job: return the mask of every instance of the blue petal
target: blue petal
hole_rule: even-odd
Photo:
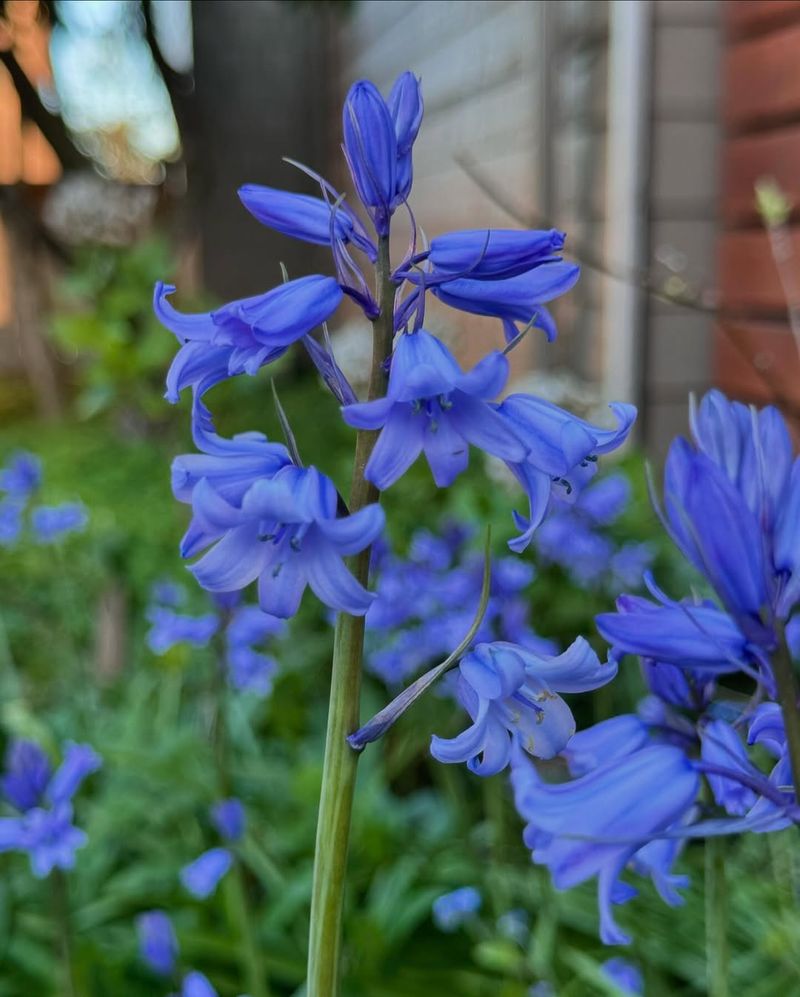
[[[273,570],[268,567],[259,575],[258,592],[259,605],[264,612],[281,619],[289,619],[295,615],[299,607],[303,594],[308,583],[305,562],[297,553],[292,552],[290,556]]]
[[[239,188],[238,194],[245,207],[260,222],[293,238],[320,245],[331,245],[331,230],[337,238],[347,242],[353,231],[352,221],[345,212],[339,211],[332,217],[331,205],[321,198],[289,192],[255,184],[248,184]]]
[[[471,444],[501,459],[517,464],[526,458],[527,447],[513,427],[492,407],[487,403],[458,391],[453,393],[452,400],[453,406],[449,416],[458,432]]]
[[[183,885],[192,895],[199,899],[204,899],[212,895],[216,889],[219,882],[230,868],[233,860],[231,853],[225,848],[213,848],[203,853],[193,862],[183,868],[180,873],[180,878]]]
[[[423,447],[424,422],[418,414],[413,413],[409,405],[399,404],[394,406],[374,447],[366,466],[364,477],[382,491],[392,484],[415,462]]]
[[[525,663],[527,672],[557,691],[571,693],[588,691],[601,687],[614,678],[617,673],[617,662],[602,663],[595,652],[584,638],[578,637],[564,653],[550,658],[534,654],[521,648],[518,652]]]
[[[47,790],[47,796],[52,805],[57,806],[70,801],[86,777],[100,768],[103,762],[100,757],[89,745],[68,742],[66,748],[63,762],[52,778]]]
[[[423,449],[437,487],[447,487],[467,468],[469,459],[469,445],[457,428],[455,414],[457,402],[451,411],[443,413],[433,424],[431,420],[426,420],[423,438]]]
[[[355,616],[362,616],[366,613],[374,598],[374,594],[366,590],[353,576],[345,566],[341,558],[332,548],[325,544],[317,547],[307,555],[305,566],[310,587],[321,601],[335,610]]]
[[[252,525],[248,524],[234,529],[225,535],[214,547],[189,569],[202,587],[213,592],[224,592],[240,590],[256,579],[262,570],[267,556],[266,544],[260,542]]]
[[[336,519],[320,519],[317,523],[317,529],[332,545],[340,555],[349,556],[359,552],[371,544],[383,531],[385,524],[385,514],[379,504],[372,504],[351,515]]]

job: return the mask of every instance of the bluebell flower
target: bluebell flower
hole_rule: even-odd
[[[432,911],[434,922],[439,929],[446,932],[453,932],[471,919],[480,909],[482,902],[480,893],[474,887],[461,887],[436,899],[433,904]]]
[[[507,766],[514,740],[528,753],[541,758],[552,758],[564,748],[576,729],[571,710],[556,692],[582,692],[601,687],[616,676],[616,665],[602,664],[586,641],[579,637],[563,654],[550,658],[536,655],[522,648],[503,642],[481,644],[462,658],[459,667],[458,698],[473,720],[473,725],[453,739],[443,739],[434,735],[431,742],[431,753],[437,760],[447,763],[466,762],[471,771],[484,776],[495,774]]]
[[[618,879],[627,864],[650,839],[680,822],[693,804],[699,787],[699,776],[680,748],[653,744],[622,758],[616,758],[571,782],[549,785],[544,782],[518,746],[512,758],[512,781],[517,809],[528,823],[523,836],[535,863],[548,866],[556,889],[566,889],[597,876],[602,940],[607,944],[626,944],[629,940],[613,920],[612,905],[630,899],[635,891]]]
[[[12,739],[7,748],[5,760],[5,769],[0,785],[3,795],[10,804],[20,811],[26,811],[40,804],[51,778],[52,772],[49,760],[44,751],[34,742],[21,739]]]
[[[148,609],[147,617],[151,625],[146,638],[148,646],[154,654],[163,655],[178,643],[187,643],[195,647],[205,647],[216,632],[219,626],[219,620],[216,614],[211,613],[198,616],[179,614],[168,608],[161,606],[152,606]]]
[[[760,704],[754,713],[748,729],[748,745],[761,744],[776,757],[780,757],[785,748],[786,738],[782,712],[779,704],[770,702]]]
[[[46,799],[55,806],[71,800],[87,776],[99,770],[102,764],[101,758],[89,745],[67,741],[62,762],[50,781],[46,791]]]
[[[36,455],[25,451],[19,451],[11,456],[4,467],[0,471],[0,491],[4,491],[11,498],[23,501],[27,500],[41,485],[42,473],[41,461]]]
[[[230,798],[216,803],[211,810],[211,819],[218,832],[226,841],[233,842],[239,841],[244,835],[246,824],[246,819],[243,805],[238,798]]]
[[[259,602],[265,613],[287,619],[296,612],[307,584],[328,607],[355,615],[364,615],[374,597],[349,572],[341,559],[363,550],[384,530],[384,513],[376,503],[353,514],[337,518],[337,493],[333,482],[316,469],[285,466],[271,478],[257,480],[244,495],[240,509],[227,501],[204,479],[192,490],[193,522],[183,542],[182,554],[189,557],[210,544],[215,545],[189,569],[205,589],[222,592],[240,590],[259,578]]]
[[[614,552],[614,546],[610,539],[594,531],[585,519],[570,512],[555,511],[552,515],[547,516],[536,531],[535,540],[536,549],[541,559],[546,563],[560,564],[578,584],[585,587],[597,584],[606,577]]]
[[[656,552],[653,545],[645,541],[639,543],[633,542],[624,544],[612,554],[609,565],[612,578],[612,587],[618,589],[640,586],[645,573],[652,567]]]
[[[220,881],[231,867],[233,859],[231,852],[224,848],[218,847],[206,851],[192,862],[182,868],[180,872],[180,879],[184,887],[197,899],[206,899],[214,893]]]
[[[716,690],[715,673],[704,670],[678,666],[670,663],[643,657],[641,663],[644,677],[650,690],[664,702],[682,709],[702,712],[711,701]]]
[[[385,236],[389,230],[389,222],[396,200],[397,190],[398,144],[394,121],[386,103],[374,84],[367,80],[360,80],[352,85],[345,100],[343,112],[343,149],[359,198],[367,209],[380,236]]]
[[[413,181],[412,148],[421,124],[424,110],[422,95],[419,80],[409,70],[397,77],[387,100],[387,106],[395,128],[397,155],[395,186],[395,192],[392,202],[393,209],[408,199]]]
[[[355,213],[343,202],[336,207],[323,198],[289,192],[255,184],[248,184],[239,188],[238,194],[245,207],[259,222],[293,238],[314,244],[331,246],[332,238],[346,244],[351,242],[375,259],[375,247]]]
[[[630,500],[631,486],[627,477],[619,472],[606,475],[578,493],[574,499],[573,505],[596,526],[610,526],[622,515]]]
[[[181,997],[218,997],[217,992],[205,975],[197,971],[191,971],[184,977],[181,992]]]
[[[564,247],[565,233],[555,229],[542,230],[472,229],[446,233],[432,239],[429,250],[415,256],[415,262],[427,260],[431,270],[423,276],[417,276],[412,272],[403,275],[412,281],[423,281],[431,286],[437,286],[458,278],[469,278],[475,280],[501,280],[521,275],[543,264],[558,261],[556,256]]]
[[[78,502],[69,502],[54,506],[39,506],[33,509],[31,516],[31,524],[36,540],[42,544],[56,543],[71,533],[83,531],[88,523],[88,514],[84,506]]]
[[[345,406],[342,410],[345,421],[357,429],[382,430],[365,469],[365,477],[383,491],[394,483],[424,451],[437,486],[449,486],[468,465],[470,444],[508,461],[522,461],[526,455],[526,448],[515,433],[488,403],[502,390],[508,376],[508,361],[499,351],[488,354],[467,374],[463,373],[454,357],[443,343],[424,330],[400,336],[393,354],[386,398]]]
[[[286,627],[285,621],[265,613],[259,607],[245,606],[237,610],[230,622],[226,631],[228,676],[231,686],[235,689],[266,697],[272,686],[272,678],[278,666],[277,661],[272,657],[256,651],[252,645],[261,643],[267,638],[282,635]]]
[[[775,607],[778,617],[785,620],[800,601],[800,457],[793,465],[781,503],[776,507],[774,543],[774,567],[776,574],[776,591]]]
[[[640,970],[634,965],[628,961],[617,957],[605,961],[601,966],[601,971],[623,993],[631,995],[644,995],[644,981]]]
[[[766,575],[759,523],[739,493],[722,470],[703,454],[695,452],[685,440],[678,439],[671,445],[665,468],[664,501],[672,535],[689,561],[706,576],[727,609],[751,629],[763,630],[759,615],[769,602],[765,581]]]
[[[242,433],[228,439],[217,434],[208,411],[202,403],[196,400],[192,416],[193,439],[200,453],[180,455],[172,463],[171,480],[173,493],[180,502],[190,503],[196,486],[202,481],[210,484],[218,495],[229,503],[239,507],[245,494],[256,481],[273,476],[277,471],[291,463],[289,453],[282,444],[270,442],[263,434],[256,432]]]
[[[184,387],[195,386],[199,395],[224,378],[243,373],[254,375],[264,365],[278,358],[294,343],[330,317],[341,302],[342,290],[333,278],[320,275],[312,275],[287,282],[263,294],[232,302],[210,312],[189,315],[178,312],[166,299],[176,288],[160,282],[156,284],[153,308],[160,322],[175,335],[181,345],[167,375],[167,399],[175,403]]]
[[[750,658],[748,642],[729,615],[708,604],[677,603],[669,605],[659,605],[645,598],[625,595],[617,600],[618,613],[600,613],[595,619],[598,630],[618,654],[630,653],[684,667],[699,668],[717,674],[735,671]]]
[[[433,294],[446,304],[461,311],[497,318],[502,321],[507,341],[512,341],[519,333],[516,322],[526,328],[530,325],[542,329],[550,342],[556,337],[557,331],[554,321],[545,304],[570,290],[579,279],[579,266],[563,261],[545,263],[517,276],[494,280],[477,279],[466,277],[435,284],[431,288]]]
[[[516,553],[525,550],[545,515],[554,489],[575,493],[594,471],[596,457],[614,451],[627,439],[636,416],[635,406],[614,402],[610,406],[618,422],[617,429],[603,429],[575,416],[553,404],[529,395],[517,394],[508,397],[498,406],[497,411],[529,449],[524,461],[506,461],[528,496],[530,510],[528,519],[516,513],[514,519],[522,534],[508,543]]]
[[[163,910],[153,910],[142,913],[136,920],[140,957],[156,973],[163,976],[172,975],[178,955],[178,942],[169,916]]]
[[[151,603],[158,605],[169,607],[174,609],[183,604],[186,598],[186,592],[183,587],[168,579],[163,579],[156,582],[151,586],[150,595]]]
[[[571,774],[577,777],[585,774],[616,758],[625,756],[645,746],[649,740],[648,727],[636,714],[624,714],[596,723],[591,727],[578,732],[570,739],[563,752]]]
[[[23,527],[23,521],[22,516],[23,508],[18,501],[2,500],[0,504],[0,546],[13,546],[18,539]]]

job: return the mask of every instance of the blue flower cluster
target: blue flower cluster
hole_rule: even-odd
[[[49,759],[41,747],[32,741],[15,739],[8,744],[0,787],[3,799],[15,812],[14,816],[0,818],[0,851],[21,851],[28,855],[32,872],[38,878],[45,878],[55,869],[66,870],[74,867],[76,851],[87,842],[86,833],[75,825],[72,801],[85,778],[100,768],[102,760],[89,745],[68,742],[65,746],[61,765],[53,772]]]
[[[617,593],[622,588],[638,587],[644,574],[653,564],[655,553],[653,544],[630,542],[619,544],[605,531],[619,519],[629,502],[631,488],[628,480],[622,473],[614,473],[603,478],[573,496],[563,491],[535,535],[535,548],[542,562],[560,565],[576,584],[582,587],[600,587]]]
[[[418,80],[408,71],[399,77],[386,100],[369,80],[351,86],[343,111],[343,151],[366,223],[331,184],[304,166],[300,169],[319,186],[319,197],[248,184],[238,191],[243,204],[258,221],[293,238],[331,248],[333,276],[310,274],[203,314],[180,314],[167,299],[175,288],[158,283],[153,304],[158,318],[178,339],[179,349],[167,378],[167,397],[175,402],[185,388],[192,388],[192,434],[198,452],[177,458],[172,469],[175,496],[192,507],[192,521],[180,547],[184,557],[201,556],[190,569],[202,586],[211,592],[234,592],[256,581],[261,609],[284,620],[294,615],[307,586],[331,609],[357,616],[366,615],[375,597],[349,572],[342,559],[365,550],[381,535],[385,517],[375,502],[348,512],[331,480],[315,467],[300,467],[297,454],[253,431],[228,439],[218,435],[202,396],[222,379],[254,373],[302,342],[325,382],[340,403],[347,425],[377,434],[362,473],[378,491],[390,488],[423,453],[437,485],[448,486],[467,468],[471,445],[505,461],[528,495],[530,515],[516,517],[523,534],[511,546],[521,552],[545,515],[552,489],[578,490],[594,474],[596,457],[621,445],[636,416],[632,405],[615,404],[616,429],[601,429],[533,396],[516,394],[496,403],[509,378],[508,350],[531,327],[539,327],[551,340],[557,331],[545,304],[569,289],[578,278],[578,267],[561,259],[565,235],[558,231],[468,230],[441,234],[419,249],[416,221],[408,202],[413,178],[412,149],[422,122],[423,104]],[[385,391],[373,385],[368,400],[359,401],[335,359],[327,327],[320,342],[311,333],[334,315],[345,296],[356,303],[370,322],[390,316],[393,340],[387,347]],[[489,351],[470,371],[463,370],[444,342],[423,327],[428,292],[452,308],[501,320],[506,347]],[[409,249],[397,266],[389,262],[389,232],[394,213],[403,208],[412,233]],[[393,302],[371,289],[388,281]]]
[[[38,505],[31,508],[29,503],[40,488],[42,481],[42,470],[40,458],[28,452],[20,451],[13,455],[0,470],[0,493],[4,493],[0,501],[0,546],[10,547],[16,544],[23,532],[25,524],[25,512],[29,511],[29,524],[36,542],[44,545],[56,543],[71,533],[83,531],[88,523],[88,513],[81,502],[68,502],[57,505]]]
[[[169,582],[162,582],[153,586],[151,602],[146,614],[151,626],[147,636],[148,646],[154,654],[163,655],[179,644],[188,644],[195,647],[206,647],[219,630],[224,628],[225,666],[229,685],[235,690],[265,697],[271,692],[273,677],[278,667],[277,660],[257,649],[268,640],[280,637],[285,631],[285,621],[264,612],[257,606],[236,604],[238,600],[227,597],[218,598],[215,610],[201,615],[193,615],[178,611],[187,594],[181,587]]]
[[[800,458],[793,458],[790,436],[781,415],[772,407],[756,413],[712,390],[692,412],[693,442],[678,438],[670,448],[665,473],[664,524],[680,550],[703,577],[714,599],[696,596],[678,601],[669,598],[648,578],[653,600],[625,594],[618,599],[617,612],[597,616],[598,630],[612,645],[612,658],[638,654],[649,691],[636,714],[620,715],[574,735],[563,752],[572,780],[548,784],[524,754],[518,738],[512,746],[512,780],[517,808],[527,823],[524,836],[535,862],[548,866],[556,888],[565,889],[596,876],[603,942],[621,945],[629,940],[613,919],[613,905],[627,902],[637,891],[620,878],[625,869],[650,877],[662,898],[671,905],[682,902],[678,889],[688,881],[671,870],[685,838],[747,831],[772,832],[800,822],[790,724],[797,730],[797,698],[785,629],[800,598]],[[749,699],[741,693],[742,682],[754,687]]]

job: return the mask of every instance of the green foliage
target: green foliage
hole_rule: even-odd
[[[0,434],[0,456],[21,445],[37,451],[45,461],[45,502],[81,498],[92,511],[89,531],[54,550],[25,543],[0,553],[0,723],[3,735],[22,734],[38,739],[55,755],[64,739],[87,740],[106,762],[77,798],[77,817],[90,836],[68,881],[77,981],[81,997],[150,997],[175,989],[175,981],[156,980],[137,959],[134,920],[139,912],[159,907],[171,912],[180,938],[183,968],[201,968],[224,997],[239,995],[247,985],[236,880],[227,877],[212,900],[199,904],[178,883],[180,867],[217,842],[206,811],[225,792],[244,799],[250,830],[235,851],[272,997],[302,994],[316,809],[320,785],[331,633],[326,619],[309,598],[288,637],[273,649],[282,666],[271,699],[263,701],[221,690],[214,652],[177,649],[160,659],[149,653],[143,641],[149,585],[163,576],[182,577],[176,545],[187,516],[169,494],[169,458],[189,446],[186,438],[120,439],[106,420],[46,430],[34,424]],[[344,993],[349,997],[525,997],[536,980],[551,980],[559,997],[616,994],[599,967],[612,953],[598,943],[595,894],[591,885],[558,895],[543,872],[531,865],[504,777],[481,781],[462,768],[433,764],[426,750],[431,731],[446,734],[452,711],[448,701],[431,694],[361,759],[350,859]],[[779,836],[758,836],[728,845],[730,992],[764,997],[798,991],[797,853],[790,832]],[[693,880],[685,908],[666,908],[645,883],[642,896],[619,916],[636,936],[629,956],[644,969],[648,997],[696,996],[705,993],[703,845],[691,844],[680,862]],[[25,857],[4,853],[0,881],[1,997],[61,992],[51,882],[32,879]],[[498,552],[511,530],[509,511],[518,496],[489,480],[478,460],[456,488],[440,493],[420,465],[385,495],[394,540],[402,551],[412,529],[451,514],[496,523]],[[306,461],[317,461],[346,489],[350,432],[336,417],[336,406],[311,383],[289,381],[285,371],[277,387]],[[578,590],[558,568],[542,567],[531,591],[533,621],[540,633],[564,641],[581,632],[597,643],[591,617],[611,604],[608,592]],[[254,426],[278,434],[265,379],[241,379],[219,391],[220,427],[226,434]],[[460,931],[444,935],[431,923],[431,904],[438,895],[464,885],[475,885],[484,897],[480,915]],[[104,601],[112,589],[124,594],[125,654],[119,674],[98,673]],[[580,724],[632,705],[641,688],[632,662],[606,692],[581,699]],[[647,503],[640,460],[627,460],[637,496],[631,510],[615,527],[621,540],[660,536]],[[501,933],[497,919],[515,907],[527,912],[532,930],[522,943]],[[387,690],[368,676],[364,693],[365,717],[386,702]],[[660,581],[679,590],[675,563],[664,545],[657,561]],[[191,588],[192,609],[207,606],[200,591]]]
[[[62,354],[76,364],[79,392],[75,401],[78,418],[87,419],[113,408],[146,421],[163,421],[165,414],[163,399],[163,373],[175,349],[174,339],[160,325],[150,309],[143,309],[142,304],[151,298],[155,282],[175,270],[169,245],[163,237],[153,236],[131,247],[122,248],[91,246],[77,249],[75,262],[57,288],[57,307],[51,321],[51,333]]]

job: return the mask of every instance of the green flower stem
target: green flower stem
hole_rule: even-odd
[[[249,993],[254,997],[269,997],[270,990],[254,928],[255,917],[247,887],[245,870],[238,855],[234,855],[234,861],[225,882],[225,888],[230,916],[235,924],[239,945],[239,963]],[[232,792],[229,757],[229,745],[224,705],[226,692],[225,667],[225,632],[230,621],[231,612],[223,612],[219,629],[214,639],[213,672],[210,685],[211,709],[211,739],[217,773],[217,786],[220,799],[229,798]]]
[[[334,640],[329,708],[315,851],[309,938],[307,997],[336,997],[339,991],[339,962],[341,943],[341,926],[352,809],[357,769],[358,753],[349,747],[345,738],[359,727],[364,628],[364,619],[341,613],[337,617]],[[380,239],[376,268],[379,314],[373,323],[373,352],[368,394],[369,401],[385,394],[386,380],[385,362],[390,355],[393,337],[393,311],[395,288],[391,282],[388,237]],[[378,492],[363,476],[378,433],[362,430],[357,433],[349,511],[353,513],[379,498]],[[367,585],[371,550],[367,549],[350,560],[350,568],[359,582]]]
[[[785,729],[789,760],[791,764],[793,783],[797,802],[800,802],[800,712],[798,708],[798,696],[792,660],[784,634],[781,633],[778,648],[772,659],[772,663]]]
[[[730,993],[728,982],[729,949],[728,942],[728,896],[725,863],[726,842],[724,838],[709,837],[705,842],[705,879],[707,988],[709,997],[729,997]]]
[[[51,883],[53,906],[60,971],[60,980],[58,992],[62,997],[78,997],[78,991],[76,987],[73,945],[73,933],[70,910],[67,879],[63,871],[55,868],[51,874]]]

